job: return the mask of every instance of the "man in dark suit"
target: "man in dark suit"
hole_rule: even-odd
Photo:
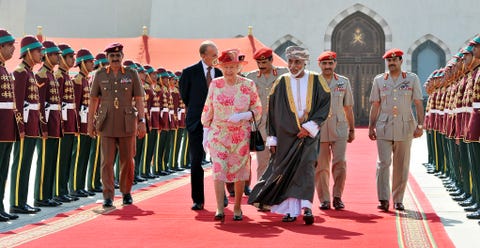
[[[204,206],[204,172],[201,165],[205,152],[202,145],[203,135],[203,126],[200,121],[201,115],[208,92],[208,85],[213,78],[222,76],[222,72],[219,69],[212,67],[218,56],[218,50],[215,44],[211,41],[203,41],[199,49],[201,61],[183,70],[179,83],[181,97],[187,108],[186,123],[186,127],[188,131],[191,162],[191,186],[193,203],[192,210],[202,210]]]

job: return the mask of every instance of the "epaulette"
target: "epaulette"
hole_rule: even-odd
[[[83,77],[80,73],[76,75],[75,74],[74,80],[73,78],[74,83],[78,85],[82,85],[82,81]]]
[[[43,78],[47,78],[46,72],[47,74],[47,68],[46,68],[42,66],[38,72],[36,74],[38,77]]]
[[[58,71],[55,71],[54,75],[56,79],[58,79],[62,78],[63,80],[63,74],[61,70],[56,70]]]
[[[150,90],[151,88],[149,84],[148,83],[144,83],[144,87],[146,90]]]
[[[26,71],[25,66],[22,62],[21,64],[20,64],[16,67],[15,72],[21,73],[22,72]]]

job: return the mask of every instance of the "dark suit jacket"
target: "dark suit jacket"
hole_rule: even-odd
[[[185,104],[187,108],[186,123],[187,131],[192,132],[197,129],[200,124],[201,127],[201,116],[206,99],[208,91],[207,83],[203,66],[201,60],[200,62],[184,69],[180,78],[179,83],[180,92],[182,99]],[[214,68],[215,72],[215,77],[219,77],[223,75],[220,69]]]

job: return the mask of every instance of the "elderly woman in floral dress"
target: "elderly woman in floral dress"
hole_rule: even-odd
[[[239,221],[243,219],[241,208],[241,203],[245,182],[249,179],[250,170],[249,142],[251,127],[251,122],[253,118],[258,119],[261,115],[261,102],[257,93],[254,82],[238,75],[243,66],[246,62],[237,49],[232,49],[224,51],[218,59],[218,66],[222,71],[224,76],[211,81],[201,120],[204,127],[204,135],[203,144],[205,149],[209,149],[213,164],[213,176],[217,207],[215,219],[223,222],[225,217],[224,212],[224,182],[234,182],[235,194],[234,215],[232,220]]]

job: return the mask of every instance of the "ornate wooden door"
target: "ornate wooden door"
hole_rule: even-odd
[[[385,35],[380,25],[374,20],[361,12],[356,12],[346,18],[337,25],[332,34],[332,51],[337,52],[337,63],[336,72],[349,78],[351,83],[355,101],[354,110],[356,125],[364,126],[368,125],[369,112],[370,108],[369,97],[372,83],[375,76],[385,71],[385,65],[382,56],[385,50]]]

